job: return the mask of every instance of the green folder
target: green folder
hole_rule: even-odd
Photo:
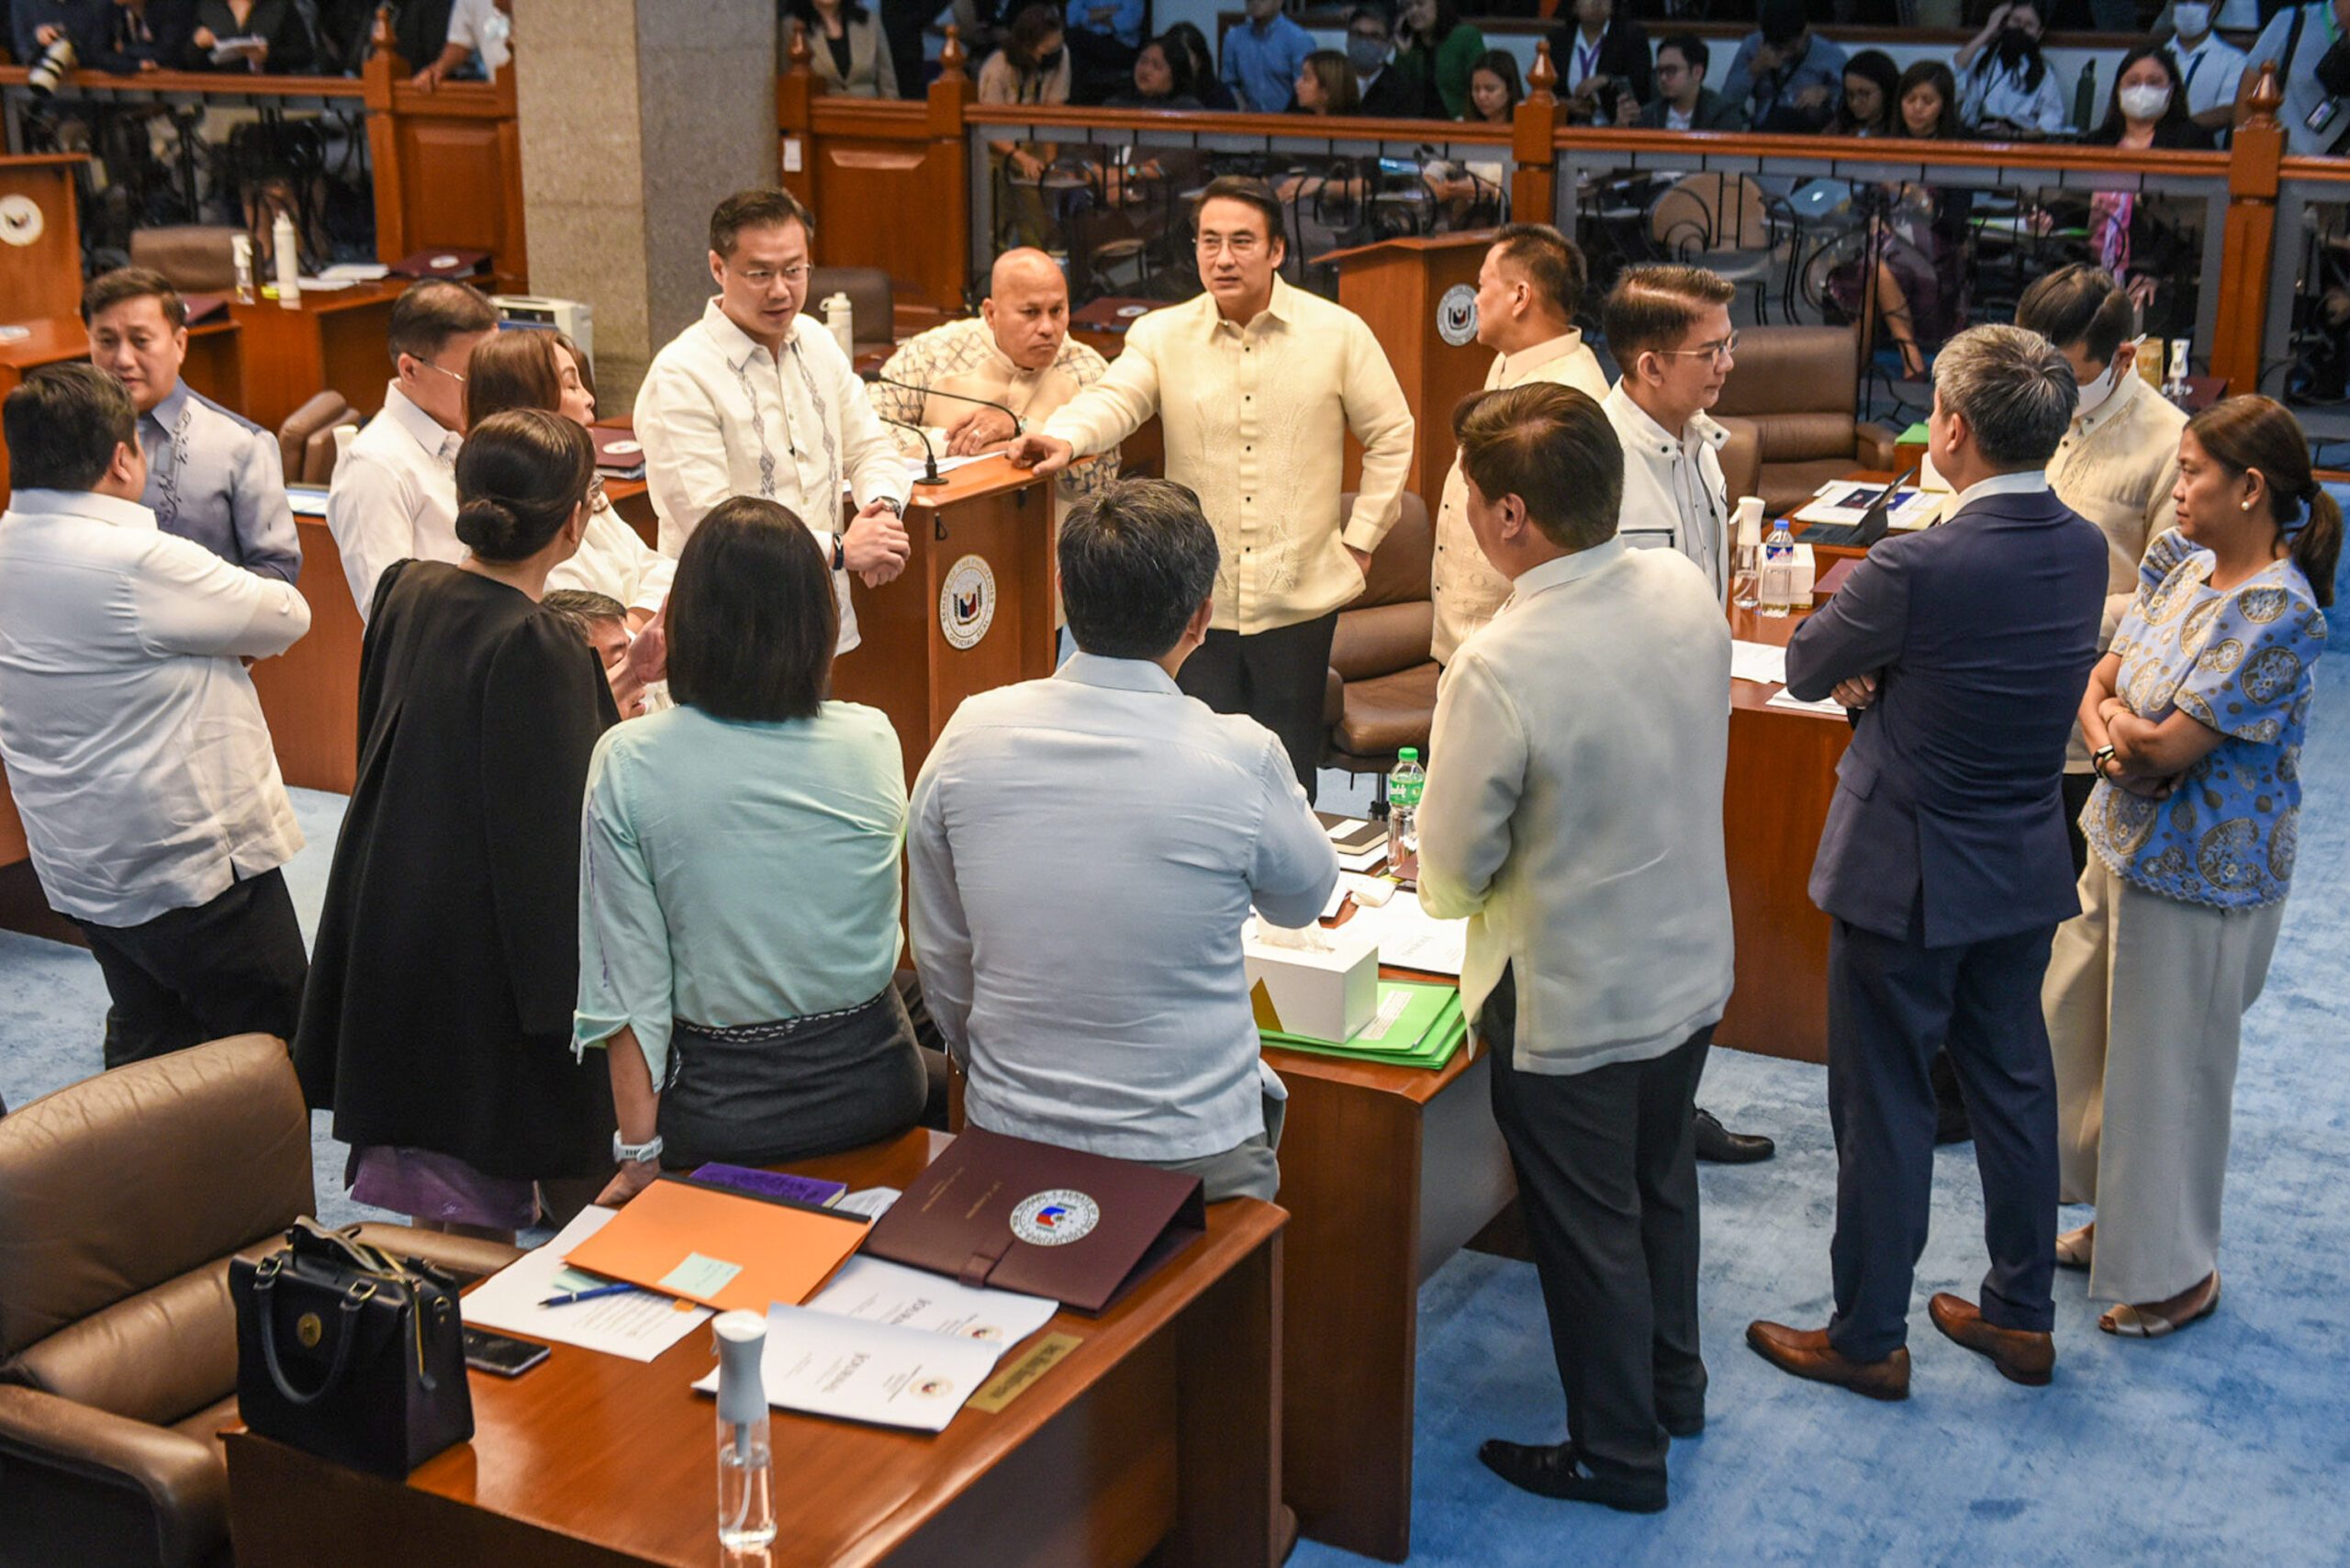
[[[1433,1070],[1443,1067],[1464,1042],[1468,1033],[1458,988],[1453,984],[1382,980],[1379,990],[1379,1007],[1371,1025],[1343,1043],[1261,1029],[1264,1045],[1312,1054],[1382,1062]]]

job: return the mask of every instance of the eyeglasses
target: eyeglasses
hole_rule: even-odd
[[[1201,234],[1197,240],[1197,248],[1203,255],[1212,256],[1227,251],[1236,260],[1247,260],[1261,247],[1262,241],[1255,233],[1243,232],[1230,237],[1214,234]]]
[[[797,263],[776,269],[757,268],[739,270],[737,275],[755,287],[764,288],[779,276],[788,283],[797,284],[807,278],[812,269],[809,263]]]
[[[1734,331],[1727,337],[1716,342],[1698,345],[1693,348],[1653,352],[1673,356],[1704,357],[1716,361],[1729,359],[1733,356],[1739,342],[1739,335]]]
[[[450,377],[460,385],[464,385],[467,379],[465,374],[449,369],[428,359],[418,358],[417,363],[420,365]]]

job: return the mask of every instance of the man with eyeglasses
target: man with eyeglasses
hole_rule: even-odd
[[[787,508],[814,533],[834,567],[840,654],[860,644],[846,575],[853,570],[872,588],[901,574],[911,550],[901,519],[911,485],[902,461],[849,361],[823,323],[805,320],[813,218],[799,200],[779,188],[739,192],[721,202],[711,218],[708,261],[718,291],[701,316],[656,354],[636,398],[633,431],[643,448],[661,552],[675,558],[701,520],[722,502],[738,495],[773,500]],[[845,478],[859,508],[844,527],[840,497]]]
[[[1691,33],[1668,36],[1658,47],[1653,75],[1658,95],[1643,108],[1626,93],[1618,99],[1617,122],[1645,129],[1710,131],[1742,131],[1749,124],[1746,108],[1705,85],[1710,57],[1707,44]]]
[[[1224,176],[1207,185],[1195,214],[1198,268],[1206,291],[1190,302],[1141,317],[1105,375],[1009,449],[1013,461],[1046,474],[1124,442],[1156,414],[1165,431],[1165,476],[1194,491],[1223,552],[1205,641],[1177,673],[1181,689],[1220,712],[1246,714],[1276,734],[1311,801],[1326,732],[1322,714],[1337,611],[1362,592],[1372,552],[1399,518],[1415,430],[1410,408],[1380,343],[1360,317],[1282,281],[1281,207],[1269,186],[1255,178]],[[1360,484],[1350,510],[1342,508],[1344,438],[1350,431],[1363,446]]]
[[[1704,570],[1718,599],[1727,597],[1729,547],[1726,483],[1718,453],[1729,432],[1705,412],[1716,403],[1733,362],[1735,341],[1728,308],[1735,294],[1731,284],[1703,268],[1683,265],[1651,265],[1627,270],[1602,306],[1606,345],[1618,363],[1621,376],[1603,403],[1622,443],[1627,460],[1620,533],[1631,546],[1676,548]]]
[[[498,314],[487,299],[465,283],[425,279],[405,291],[393,307],[386,338],[397,377],[388,385],[382,411],[363,428],[334,468],[327,516],[363,623],[371,614],[377,582],[389,565],[409,558],[460,563],[467,553],[453,530],[457,508],[453,467],[464,428],[464,370],[474,348],[498,330]]]

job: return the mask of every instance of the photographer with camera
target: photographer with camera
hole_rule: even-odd
[[[2278,118],[2287,134],[2288,152],[2297,155],[2328,155],[2350,148],[2350,0],[2316,0],[2309,4],[2274,15],[2248,54],[2255,68],[2244,72],[2243,94],[2247,98],[2258,78],[2258,63],[2272,61],[2278,62],[2284,96]]]
[[[28,85],[36,95],[46,96],[54,91],[64,73],[95,56],[106,18],[106,0],[14,0],[10,7],[12,46],[16,58],[28,67]]]

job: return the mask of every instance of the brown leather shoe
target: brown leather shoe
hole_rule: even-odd
[[[1863,1363],[1845,1358],[1830,1344],[1825,1329],[1801,1330],[1766,1321],[1751,1322],[1746,1335],[1749,1346],[1771,1363],[1792,1375],[1841,1386],[1872,1398],[1886,1401],[1906,1400],[1909,1394],[1910,1360],[1906,1348],[1897,1349],[1882,1361]]]
[[[2009,1329],[1986,1322],[1976,1304],[1947,1293],[1938,1293],[1930,1301],[1930,1316],[1936,1327],[1953,1342],[1987,1357],[2003,1376],[2022,1385],[2042,1386],[2053,1382],[2053,1347],[2052,1333]]]

